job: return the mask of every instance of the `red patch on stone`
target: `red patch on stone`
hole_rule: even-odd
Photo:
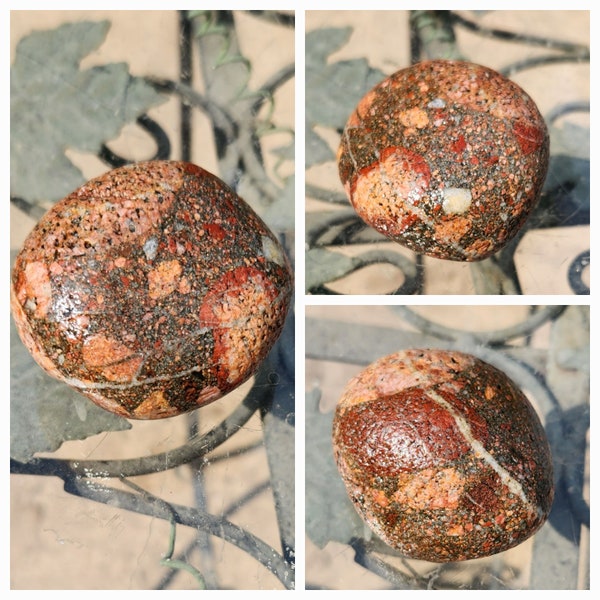
[[[413,181],[422,189],[426,189],[429,185],[431,174],[429,166],[424,158],[420,155],[402,147],[387,147],[381,152],[378,160],[363,168],[355,175],[352,181],[350,192],[352,198],[354,197],[358,180],[363,177],[368,177],[372,171],[381,169],[383,164],[390,159],[394,162],[394,171],[401,173],[403,181]]]
[[[404,230],[410,227],[418,221],[419,217],[415,214],[409,214],[409,215],[402,219],[401,226]]]
[[[204,225],[204,229],[214,238],[218,241],[223,240],[227,235],[224,229],[220,225],[212,223],[214,224],[208,224]]]
[[[283,326],[277,317],[278,305],[277,298],[278,292],[273,283],[257,268],[239,267],[226,273],[219,281],[214,284],[204,298],[200,310],[200,326],[212,329],[214,340],[213,362],[214,362],[220,389],[229,390],[249,377],[266,354],[266,348],[261,338],[267,337],[269,328],[275,329]],[[236,362],[231,361],[232,356],[236,357]]]
[[[465,150],[467,145],[466,143],[463,135],[460,135],[458,139],[454,142],[451,145],[451,149],[456,153],[461,153]]]
[[[404,171],[416,173],[415,179],[422,179],[422,187],[428,187],[430,181],[431,175],[429,166],[424,157],[404,147],[388,147],[383,150],[381,154],[381,160],[383,161],[392,156],[400,165]]]
[[[522,121],[516,121],[512,126],[521,149],[524,154],[530,154],[538,150],[544,142],[546,133],[539,128],[526,123]]]
[[[341,424],[339,433],[342,446],[352,450],[353,458],[361,468],[368,469],[374,476],[394,476],[400,473],[442,465],[457,458],[469,450],[469,446],[458,429],[454,419],[450,413],[417,389],[407,389],[403,393],[356,405],[348,409]]]

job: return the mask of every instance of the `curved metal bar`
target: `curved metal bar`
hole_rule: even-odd
[[[583,272],[590,266],[590,251],[588,250],[579,254],[572,262],[568,271],[568,279],[571,289],[578,295],[590,295],[590,289],[588,285],[583,282],[582,277]]]
[[[228,111],[210,99],[202,95],[185,83],[164,79],[146,78],[146,82],[154,86],[157,90],[170,92],[179,95],[183,101],[199,108],[211,119],[215,138],[215,146],[220,163],[223,177],[227,184],[233,187],[237,179],[241,155],[240,143],[236,143],[239,133],[239,127]]]
[[[38,458],[26,463],[11,460],[11,473],[47,475],[59,475],[68,471],[81,478],[100,478],[127,477],[165,471],[190,462],[204,456],[237,432],[265,402],[270,402],[274,391],[274,385],[269,382],[268,377],[270,370],[263,362],[261,377],[257,376],[257,380],[244,400],[230,415],[206,434],[190,440],[178,448],[154,455],[130,459],[116,460],[81,460]]]
[[[366,225],[361,219],[356,218],[347,223],[333,239],[331,243],[332,245],[337,246],[350,245],[354,243],[361,243],[354,238],[367,229]]]
[[[278,88],[294,77],[295,73],[295,64],[291,64],[284,67],[267,80],[264,84],[260,86],[257,93],[259,94],[252,106],[251,110],[252,114],[256,114],[266,99],[272,95]]]
[[[307,240],[311,248],[319,245],[319,238],[329,231],[331,228],[345,224],[356,222],[357,216],[353,209],[349,208],[345,210],[322,213],[318,215],[319,220],[314,222],[307,223]],[[307,218],[310,220],[310,213]]]
[[[360,264],[359,269],[373,264],[388,263],[398,267],[403,273],[405,280],[401,287],[394,292],[394,295],[410,295],[415,294],[422,284],[421,272],[419,270],[416,263],[407,258],[403,255],[395,252],[391,252],[393,253],[377,250],[366,252],[358,257]]]
[[[141,115],[136,121],[139,126],[151,135],[157,147],[157,149],[153,157],[147,160],[165,160],[170,157],[171,149],[170,141],[166,133],[157,122],[146,115]],[[115,153],[103,143],[97,156],[104,162],[114,168],[123,166],[132,162],[130,159],[123,158]]]
[[[450,14],[450,18],[454,23],[462,26],[480,35],[513,42],[518,42],[540,47],[553,49],[577,55],[577,56],[586,54],[589,58],[589,48],[583,45],[546,38],[518,33],[510,31],[493,28],[487,28],[471,21],[453,11],[448,11]]]
[[[11,204],[15,206],[19,210],[33,219],[37,221],[41,219],[47,211],[41,206],[33,202],[31,202],[23,198],[11,196],[10,200]]]
[[[355,538],[348,543],[355,552],[354,560],[361,566],[389,582],[393,585],[393,589],[402,589],[406,590],[415,589],[415,585],[418,589],[427,589],[426,579],[415,574],[407,574],[389,564],[373,553],[373,551],[364,540]]]
[[[510,77],[519,72],[539,66],[569,62],[582,62],[589,61],[589,55],[584,57],[569,55],[548,55],[546,56],[534,57],[513,63],[499,70],[499,72],[508,77]]]
[[[312,184],[307,183],[305,186],[305,191],[306,195],[314,199],[331,203],[333,204],[348,205],[348,201],[347,196],[343,193],[331,191]]]
[[[545,120],[549,123],[553,123],[555,121],[559,118],[567,114],[574,112],[590,112],[590,102],[581,101],[579,102],[575,102],[567,103],[558,106],[553,109],[545,116]]]
[[[177,523],[207,532],[239,547],[257,560],[278,578],[287,589],[294,588],[294,572],[292,566],[286,563],[282,556],[262,540],[224,518],[214,516],[189,507],[169,503],[148,494],[137,494],[103,486],[97,483],[75,477],[65,480],[64,490],[72,494],[113,506],[153,517],[169,520],[173,519]]]
[[[522,322],[510,327],[485,332],[467,331],[448,327],[425,318],[413,311],[410,307],[398,305],[391,308],[405,320],[426,334],[436,336],[442,339],[456,341],[466,338],[473,339],[476,343],[494,345],[504,343],[508,340],[529,335],[547,321],[555,319],[565,310],[565,306],[547,306],[529,316]]]
[[[389,252],[385,250],[369,250],[353,258],[351,273],[355,273],[361,269],[374,264],[381,264],[385,263],[390,264],[398,268],[404,274],[404,281],[400,287],[392,293],[395,295],[414,295],[420,290],[423,284],[423,277],[422,268],[419,268],[419,261],[413,262],[408,258],[403,255],[396,252]],[[324,285],[313,286],[308,292],[312,294],[340,295]],[[336,281],[350,274],[346,273],[336,279]]]

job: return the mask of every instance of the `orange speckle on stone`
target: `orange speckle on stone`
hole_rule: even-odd
[[[371,492],[372,497],[374,502],[382,507],[385,507],[389,505],[389,501],[384,491],[375,489],[374,488]]]
[[[155,418],[158,414],[162,417],[167,417],[176,415],[178,412],[177,408],[171,406],[160,389],[151,393],[133,412],[136,418],[142,419],[150,417]]]
[[[359,102],[353,115],[356,126],[360,123],[361,119],[365,117],[369,111],[374,101],[378,94],[378,89],[377,87],[367,93]]]
[[[491,400],[496,394],[495,390],[494,388],[490,386],[486,386],[485,392],[484,392],[486,400]]]
[[[417,129],[421,129],[425,127],[429,124],[429,119],[427,113],[423,109],[417,108],[412,108],[401,112],[398,116],[401,123],[406,127],[413,127]]]
[[[94,371],[100,372],[101,375],[110,381],[131,381],[135,375],[143,359],[136,351],[123,344],[117,340],[101,335],[95,335],[88,338],[85,342],[82,349],[82,357],[87,367]]]
[[[22,305],[27,308],[34,307],[33,316],[37,318],[45,318],[51,303],[52,292],[49,274],[45,265],[40,262],[33,262],[26,265],[24,272],[24,281],[20,284],[17,292],[17,296]]]
[[[50,274],[55,275],[61,275],[64,271],[63,266],[56,262],[54,262],[50,264],[49,269]]]
[[[454,524],[449,526],[446,531],[447,535],[452,536],[457,536],[464,535],[465,531],[464,527],[462,525],[458,524]]]
[[[482,255],[488,254],[491,249],[494,245],[492,240],[486,239],[478,240],[475,241],[465,249],[469,253],[473,253],[471,254],[477,255],[484,254]]]
[[[418,510],[447,509],[454,509],[458,507],[461,496],[466,483],[465,477],[456,469],[452,468],[438,469],[424,469],[418,473],[404,477],[406,483],[399,482],[399,489],[394,495],[394,500]]]
[[[169,295],[177,289],[182,270],[180,263],[176,260],[172,260],[161,263],[153,270],[148,273],[149,295],[152,299],[158,299],[163,298]]]
[[[437,224],[436,223],[434,235],[435,239],[445,243],[449,240],[457,242],[468,232],[471,226],[471,220],[466,217],[455,217]]]
[[[178,292],[182,294],[186,294],[190,292],[191,290],[191,286],[189,281],[186,277],[182,277],[180,280],[178,288]]]

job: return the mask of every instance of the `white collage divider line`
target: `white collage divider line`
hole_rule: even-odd
[[[305,81],[305,12],[296,8],[295,21],[295,58],[296,62],[295,77],[295,198],[295,290],[296,297],[295,332],[295,465],[295,566],[296,590],[302,591],[306,588],[305,563],[305,397],[305,245],[305,105],[304,99]]]

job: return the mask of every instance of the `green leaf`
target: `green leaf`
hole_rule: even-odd
[[[320,394],[317,389],[306,394],[305,427],[306,436],[305,451],[305,474],[306,484],[305,507],[306,531],[311,540],[322,549],[329,541],[348,543],[354,538],[362,538],[365,534],[365,527],[348,496],[334,461],[331,436],[333,417],[333,412],[325,414],[319,411]]]
[[[281,195],[278,200],[267,207],[262,215],[265,221],[274,231],[281,232],[291,231],[294,229],[295,217],[294,199],[295,197],[295,178],[293,175],[286,178]]]
[[[81,172],[64,154],[67,149],[98,153],[102,144],[117,137],[123,126],[167,99],[142,80],[130,75],[126,63],[116,63],[80,70],[80,61],[103,42],[110,25],[107,21],[66,24],[52,30],[34,32],[19,42],[11,72],[11,194],[34,202],[59,200],[85,182]]]
[[[371,68],[365,59],[358,59],[336,62],[332,64],[327,63],[328,56],[347,42],[352,32],[351,28],[327,28],[308,32],[306,39],[306,107],[305,114],[307,131],[317,124],[341,130],[360,99],[377,83],[386,76],[380,70]],[[307,137],[306,167],[331,159],[324,146],[325,142],[315,134]]]
[[[590,154],[590,131],[589,127],[582,127],[572,123],[559,121],[559,125],[550,125],[549,130],[550,138],[551,142],[552,154],[562,154],[580,159],[589,160]]]
[[[346,256],[326,249],[317,247],[309,250],[305,253],[306,289],[308,290],[316,286],[341,278],[353,270],[359,263],[355,258]]]
[[[312,129],[306,126],[305,141],[305,158],[307,167],[308,167],[335,159],[335,155],[325,140]]]
[[[11,318],[11,382],[10,405],[10,453],[11,457],[22,462],[30,461],[37,452],[52,452],[59,448],[64,441],[85,439],[90,436],[106,431],[118,431],[130,429],[131,425],[128,421],[98,407],[89,400],[63,383],[47,375],[35,362],[19,338],[15,325]]]
[[[286,160],[293,161],[295,157],[295,141],[293,136],[291,140],[288,144],[274,148],[271,153],[276,156],[282,160]]]

